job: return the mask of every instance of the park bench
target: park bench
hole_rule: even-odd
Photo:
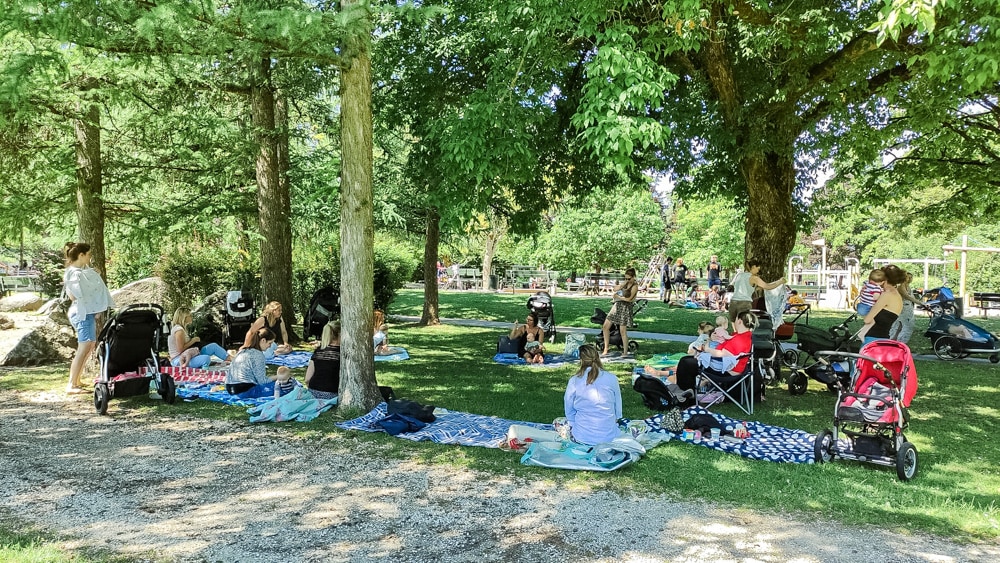
[[[35,291],[39,291],[38,280],[38,275],[12,275],[10,276],[0,276],[0,295],[5,296],[16,292]]]
[[[459,268],[456,280],[456,288],[461,289],[468,289],[482,286],[482,273],[480,269],[476,268]]]
[[[973,294],[973,304],[981,310],[984,317],[986,316],[989,309],[995,309],[1000,308],[1000,293],[993,293],[977,292]]]
[[[543,290],[554,292],[556,281],[558,276],[558,272],[545,270],[531,269],[524,267],[512,266],[507,272],[505,277],[507,286],[510,288],[512,293],[520,291],[531,291],[531,292]]]
[[[804,301],[809,301],[811,300],[818,304],[822,298],[825,290],[822,286],[808,284],[806,285],[789,285],[788,289],[797,291]]]
[[[584,284],[583,289],[585,294],[597,295],[603,293],[611,293],[614,287],[624,281],[624,275],[619,273],[588,273],[584,278]]]

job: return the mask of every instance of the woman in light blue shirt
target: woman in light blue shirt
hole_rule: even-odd
[[[266,360],[264,352],[275,340],[275,334],[266,328],[261,328],[248,335],[248,345],[240,349],[236,356],[232,361],[230,368],[225,380],[225,386],[228,393],[234,395],[246,392],[257,385],[265,384],[270,382],[266,372]]]
[[[599,352],[594,344],[584,344],[579,348],[580,360],[580,370],[569,380],[564,397],[565,416],[571,427],[572,440],[585,444],[592,445],[611,441],[619,435],[618,419],[622,417],[622,404],[620,387],[617,377],[609,372],[604,371]]]

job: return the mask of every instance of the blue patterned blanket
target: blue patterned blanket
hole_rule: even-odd
[[[415,432],[398,434],[397,437],[414,441],[432,441],[437,443],[499,448],[501,443],[505,441],[511,425],[517,424],[545,430],[555,430],[551,424],[545,424],[510,420],[501,418],[440,409],[434,411],[436,421]],[[387,404],[383,402],[367,414],[355,419],[335,424],[340,428],[350,430],[359,430],[369,432],[380,432],[385,431],[376,423],[387,416]]]
[[[230,395],[225,389],[224,385],[216,383],[205,384],[191,382],[178,384],[176,391],[178,397],[185,400],[202,399],[232,405],[248,407],[263,405],[273,398],[273,382],[271,386],[271,394],[265,397],[253,397],[237,395]]]
[[[673,440],[682,441],[728,453],[736,454],[751,459],[776,462],[799,463],[814,463],[814,447],[815,435],[803,431],[768,425],[759,422],[735,420],[720,414],[711,412],[701,407],[692,407],[684,411],[683,416],[685,420],[696,414],[708,414],[715,417],[730,432],[738,423],[743,422],[751,434],[747,439],[735,442],[722,439],[715,441],[703,438],[699,441],[683,440],[680,435],[661,429],[659,425],[663,415],[659,414],[644,420],[646,434],[665,434]],[[639,442],[645,441],[638,437]]]
[[[291,368],[302,368],[307,366],[313,354],[307,351],[294,351],[287,354],[281,355],[277,355],[266,361],[269,365],[285,366]],[[408,352],[402,348],[394,348],[399,351],[393,354],[385,355],[375,355],[374,359],[376,362],[387,361],[400,361],[409,359]]]

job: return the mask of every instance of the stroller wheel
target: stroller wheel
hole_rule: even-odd
[[[168,404],[174,404],[176,399],[176,386],[172,377],[166,374],[161,374],[160,388],[159,392],[164,402]]]
[[[898,478],[903,481],[909,481],[917,474],[917,462],[918,460],[916,448],[909,442],[903,442],[896,455],[896,468]]]
[[[108,406],[110,398],[110,391],[106,383],[100,383],[95,386],[94,395],[94,402],[95,408],[98,414],[103,415],[107,414]]]
[[[805,393],[808,387],[808,377],[803,370],[795,370],[790,373],[788,377],[788,389],[790,394],[795,395],[801,395]]]
[[[628,349],[627,353],[629,354],[633,354],[633,355],[637,352],[638,348],[638,343],[634,340],[630,340],[628,345]]]
[[[790,349],[784,351],[781,356],[781,363],[789,368],[793,368],[798,365],[799,353],[797,350]]]
[[[936,356],[943,360],[948,360],[959,359],[963,357],[961,343],[956,337],[945,335],[937,339],[934,343],[933,348]]]
[[[989,356],[989,361],[992,363],[997,364],[995,363],[1000,363],[1000,355],[996,354],[992,354],[994,355]]]
[[[814,455],[816,463],[823,463],[831,461],[833,458],[833,436],[831,431],[825,429],[817,435],[814,444]]]

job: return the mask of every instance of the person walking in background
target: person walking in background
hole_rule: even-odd
[[[753,293],[756,287],[765,290],[771,290],[785,283],[784,277],[769,283],[763,281],[758,275],[762,263],[756,259],[751,259],[746,262],[746,270],[736,275],[732,283],[733,290],[728,310],[730,323],[735,323],[737,316],[742,312],[749,312],[752,306]]]
[[[96,347],[97,333],[96,321],[97,315],[106,311],[114,304],[108,288],[98,272],[90,267],[92,247],[86,243],[69,242],[63,247],[67,266],[63,279],[65,291],[71,302],[67,315],[70,322],[76,331],[78,344],[76,353],[71,363],[68,383],[66,391],[69,394],[86,393],[89,391],[82,388],[81,376],[86,362]]]
[[[672,282],[673,286],[679,293],[682,297],[686,297],[688,286],[688,268],[684,263],[683,259],[677,257],[674,268],[674,277]]]
[[[660,271],[660,290],[659,295],[661,302],[668,303],[671,296],[672,290],[671,282],[673,273],[672,270],[674,258],[669,256],[668,256]]]

